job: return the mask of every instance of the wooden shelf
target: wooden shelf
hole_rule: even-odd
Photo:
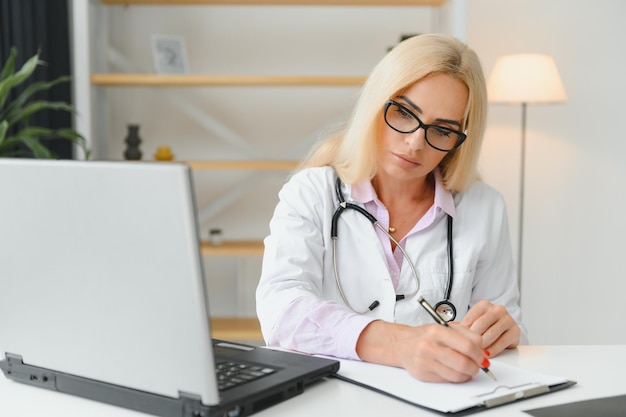
[[[231,160],[232,161],[181,161],[189,165],[194,170],[255,170],[260,171],[262,170],[277,171],[283,170],[288,171],[297,168],[300,162],[298,161],[284,161],[276,160],[272,161],[248,160],[235,161]]]
[[[100,86],[125,86],[148,87],[190,87],[213,86],[360,86],[365,82],[366,76],[285,76],[263,75],[218,75],[200,74],[166,75],[133,73],[99,73],[90,75],[91,83]]]
[[[143,159],[138,161],[129,161],[132,162],[155,163],[165,163],[170,162],[184,164],[188,165],[191,169],[196,171],[209,170],[242,170],[265,171],[290,171],[296,169],[300,165],[301,161],[293,160],[199,160],[193,161],[181,160],[161,161],[149,159]],[[127,160],[119,159],[112,159],[112,161],[120,161],[128,162]]]
[[[169,5],[173,6],[180,5],[269,5],[296,6],[440,6],[447,0],[100,0],[101,3],[111,5]]]
[[[258,319],[253,317],[213,317],[211,320],[211,330],[213,338],[231,340],[262,341],[263,339]]]
[[[218,245],[215,245],[209,242],[201,241],[201,253],[205,256],[258,256],[263,255],[264,245],[262,240],[244,240],[240,241],[225,241]]]

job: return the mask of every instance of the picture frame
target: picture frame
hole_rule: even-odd
[[[155,72],[158,74],[188,74],[188,64],[184,37],[173,35],[164,35],[154,34],[152,37],[152,52]]]

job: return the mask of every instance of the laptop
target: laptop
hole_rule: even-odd
[[[8,379],[164,417],[247,416],[301,393],[306,386],[338,371],[338,361],[211,338],[211,333],[191,171],[186,165],[174,163],[0,159],[0,367]]]

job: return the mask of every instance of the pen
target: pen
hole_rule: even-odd
[[[422,306],[431,316],[437,323],[446,327],[450,327],[448,324],[433,308],[421,295],[417,300]],[[496,380],[495,375],[490,371],[488,367],[481,367],[482,372],[483,371],[490,377],[494,380]]]

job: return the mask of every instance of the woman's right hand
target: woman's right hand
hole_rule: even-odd
[[[485,352],[482,348],[482,337],[462,326],[447,327],[436,324],[432,324],[414,327],[377,320],[369,324],[362,332],[358,340],[356,349],[359,356],[364,361],[405,368],[411,375],[420,380],[430,382],[464,382],[470,379],[479,372],[480,368],[489,366],[489,360]]]

